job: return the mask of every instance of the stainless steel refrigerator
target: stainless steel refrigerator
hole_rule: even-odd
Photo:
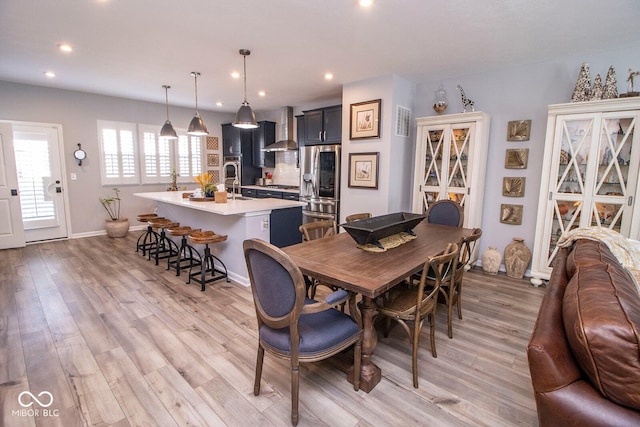
[[[339,217],[340,187],[340,161],[341,145],[316,145],[312,146],[305,146],[300,149],[300,169],[301,175],[300,200],[308,203],[303,208],[303,223],[324,219],[332,219],[337,222]]]

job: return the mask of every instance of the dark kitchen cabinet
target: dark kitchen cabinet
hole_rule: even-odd
[[[296,158],[296,167],[300,167],[299,163],[300,159],[300,151],[301,147],[304,147],[305,143],[305,132],[304,119],[304,115],[299,115],[295,117],[296,119],[296,134],[298,146],[298,150]]]
[[[276,209],[272,210],[270,217],[270,243],[280,248],[302,242],[302,237],[299,228],[302,223],[302,211],[301,207],[292,207],[294,208]]]
[[[276,191],[269,189],[261,189],[257,190],[257,198],[275,198],[282,199],[282,194],[284,194],[280,191]]]
[[[304,111],[304,141],[305,145],[331,144],[340,144],[342,140],[342,105],[337,105],[320,109]]]
[[[253,164],[255,167],[264,168],[264,167],[271,168],[275,167],[275,152],[268,152],[262,151],[263,148],[276,142],[275,130],[276,124],[275,122],[267,121],[261,121],[258,128],[252,130],[252,134]]]
[[[240,185],[254,185],[256,178],[261,177],[261,168],[254,166],[253,140],[252,130],[233,127],[231,123],[226,124],[222,124],[223,152],[223,161],[227,162],[230,158],[240,158]]]

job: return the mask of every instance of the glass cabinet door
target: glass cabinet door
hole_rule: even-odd
[[[430,204],[440,198],[440,194],[442,190],[445,177],[443,175],[443,169],[445,132],[445,128],[429,129],[425,134],[426,136],[425,146],[426,144],[426,150],[424,162],[424,174],[422,182],[423,200],[423,212],[425,212]]]
[[[449,169],[447,192],[448,198],[457,202],[464,207],[468,184],[468,167],[469,151],[471,144],[471,140],[473,133],[473,125],[465,124],[453,127],[450,134]]]

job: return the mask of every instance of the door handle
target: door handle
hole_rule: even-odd
[[[10,190],[11,192],[11,196],[18,196],[18,190],[16,189],[12,189]]]

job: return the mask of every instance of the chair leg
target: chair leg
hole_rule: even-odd
[[[417,389],[418,387],[418,359],[417,361],[418,349],[419,338],[421,327],[421,323],[418,319],[414,323],[414,328],[412,340],[412,369],[413,383],[413,387]]]
[[[461,302],[462,304],[461,295],[461,286],[459,286],[457,290],[456,304],[457,304],[458,317],[461,321],[463,319],[462,315]]]
[[[452,317],[455,292],[455,286],[450,286],[449,294],[447,303],[448,309],[447,316],[447,320],[448,336],[451,340],[453,336],[452,333]]]
[[[256,367],[254,387],[254,396],[258,396],[260,392],[261,378],[263,364],[264,356],[264,350],[261,345],[259,345],[257,354]]]
[[[298,424],[298,419],[299,415],[298,413],[299,391],[299,363],[295,364],[292,360],[291,375],[291,408],[292,406],[291,414],[291,422],[294,427]]]
[[[434,306],[434,309],[431,315],[429,315],[430,329],[430,333],[431,345],[432,357],[437,358],[436,346],[435,339],[435,328],[436,310]]]
[[[354,347],[354,351],[353,380],[354,390],[357,391],[359,390],[360,382],[361,360],[361,339],[355,343]]]

